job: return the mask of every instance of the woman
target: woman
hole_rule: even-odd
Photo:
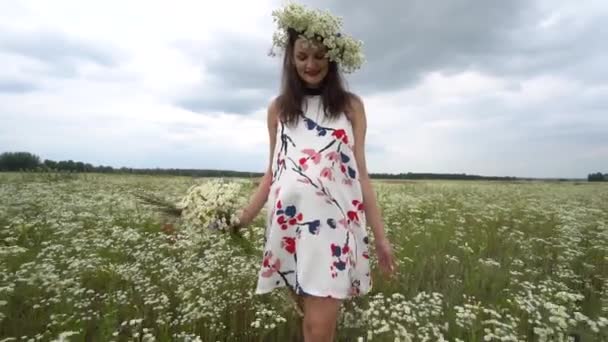
[[[267,202],[269,206],[263,258],[255,294],[267,293],[278,287],[289,286],[301,301],[304,310],[303,331],[305,341],[332,341],[342,300],[367,294],[373,286],[370,275],[366,219],[373,230],[375,247],[380,267],[384,274],[391,275],[394,269],[394,261],[390,244],[385,234],[374,191],[367,172],[365,154],[366,118],[362,99],[344,89],[340,69],[349,71],[356,70],[362,62],[359,44],[339,32],[340,21],[326,12],[312,11],[291,3],[282,11],[273,12],[282,31],[275,35],[275,44],[284,48],[281,94],[269,104],[267,120],[270,143],[270,160],[268,168],[255,192],[240,218],[240,227],[248,225]]]

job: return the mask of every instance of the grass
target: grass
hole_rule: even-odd
[[[300,334],[300,321],[281,290],[265,296],[252,295],[262,254],[264,213],[260,214],[247,236],[259,247],[253,258],[222,238],[193,245],[186,240],[172,239],[163,226],[170,220],[138,202],[132,191],[141,190],[175,201],[197,180],[186,177],[111,175],[64,175],[0,174],[0,341],[58,339],[62,333],[72,340],[137,341],[277,341],[296,340]],[[419,181],[397,182],[374,181],[386,228],[398,261],[398,274],[391,282],[379,276],[373,251],[371,256],[374,286],[371,294],[345,303],[340,316],[338,339],[345,341],[367,340],[382,341],[434,341],[442,339],[453,341],[567,341],[570,335],[585,341],[608,340],[608,185],[602,184],[563,182]]]

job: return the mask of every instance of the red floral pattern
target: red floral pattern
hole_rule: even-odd
[[[344,115],[330,126],[310,118],[324,116],[320,113],[308,110],[295,127],[279,122],[272,173],[271,189],[269,198],[270,208],[264,241],[265,247],[256,293],[266,293],[277,287],[290,285],[298,294],[310,294],[323,297],[346,298],[367,293],[372,287],[369,266],[368,240],[365,225],[365,209],[353,150],[352,127]]]

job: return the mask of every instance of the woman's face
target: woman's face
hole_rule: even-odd
[[[329,66],[328,58],[324,57],[327,49],[320,43],[316,42],[312,42],[303,38],[298,38],[294,45],[294,62],[298,75],[308,87],[318,87],[326,76],[328,72]]]

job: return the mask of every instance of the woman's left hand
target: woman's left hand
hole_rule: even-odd
[[[394,273],[395,269],[395,263],[391,245],[388,239],[385,238],[375,241],[376,252],[380,269],[385,275],[390,277]]]

